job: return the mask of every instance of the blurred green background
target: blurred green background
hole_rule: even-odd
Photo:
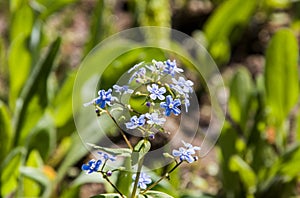
[[[0,0],[0,145],[1,197],[86,197],[112,190],[107,186],[101,183],[103,179],[81,173],[80,167],[89,154],[76,132],[72,114],[72,90],[76,73],[81,61],[93,47],[110,35],[132,27],[147,26],[158,26],[174,28],[191,36],[204,45],[216,62],[222,74],[229,94],[227,118],[220,137],[214,150],[197,164],[172,173],[170,182],[164,182],[155,188],[178,197],[300,197],[300,145],[299,80],[300,1],[294,0],[112,0]],[[138,51],[120,57],[125,71],[133,64],[141,60]],[[106,78],[107,86],[113,84],[116,78]],[[152,50],[142,52],[148,57],[152,57]],[[121,178],[116,176],[117,185],[122,186]],[[200,110],[201,117],[205,116],[205,111]],[[158,38],[168,36],[157,33]]]

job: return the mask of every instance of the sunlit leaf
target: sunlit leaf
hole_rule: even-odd
[[[19,173],[19,169],[23,159],[25,156],[25,149],[20,147],[13,149],[7,156],[4,161],[1,162],[1,187],[0,185],[1,191],[1,197],[5,197],[11,194],[17,189],[18,185]]]
[[[10,115],[7,106],[0,100],[0,141],[0,161],[3,161],[5,157],[9,152],[9,151],[11,148],[13,140],[13,133],[11,124]]]
[[[281,29],[275,33],[271,40],[266,53],[265,77],[266,95],[266,102],[269,109],[269,115],[274,118],[270,120],[271,124],[280,125],[295,105],[298,99],[299,93],[298,66],[298,51],[299,51],[296,37],[292,31],[288,29]]]
[[[229,162],[229,166],[232,172],[238,172],[239,175],[241,180],[249,193],[251,194],[255,193],[256,189],[256,176],[255,174],[249,165],[240,157],[236,155],[234,156],[232,156]]]

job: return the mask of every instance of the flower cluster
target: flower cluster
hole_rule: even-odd
[[[125,84],[114,84],[111,89],[98,91],[98,97],[89,102],[84,104],[84,106],[95,105],[98,117],[103,113],[108,114],[119,128],[126,143],[131,150],[136,152],[135,148],[126,137],[124,133],[124,129],[130,130],[139,131],[143,134],[143,141],[150,143],[149,138],[153,139],[156,131],[164,131],[163,126],[166,121],[166,117],[174,115],[179,116],[183,111],[188,112],[190,105],[191,94],[193,93],[193,82],[184,78],[181,74],[184,70],[178,67],[175,60],[158,61],[154,60],[149,64],[139,63],[132,67],[127,73],[128,77]],[[107,178],[115,170],[103,172],[106,162],[116,160],[116,157],[103,152],[97,152],[102,158],[98,160],[92,159],[86,164],[82,165],[82,169],[89,174],[95,172],[102,173],[105,178],[111,183]],[[177,162],[177,157],[181,161],[163,177],[165,177],[184,161],[191,163],[197,160],[195,153],[200,150],[200,147],[194,146],[186,142],[182,141],[184,146],[177,150],[173,150],[171,157]],[[137,188],[147,191],[157,184],[161,179],[154,183],[149,187],[146,186],[153,182],[150,177],[144,172],[140,172],[140,174],[134,174],[132,178],[134,182],[133,195],[135,194]],[[125,103],[122,97],[127,94],[134,99],[134,96],[142,97],[144,101],[141,104],[142,108],[147,110],[142,113],[132,108],[130,104]],[[112,111],[120,108],[129,110],[131,117],[124,120],[124,116],[117,118],[113,117]],[[112,185],[121,196],[123,194],[113,185]],[[127,103],[129,97],[125,97]]]

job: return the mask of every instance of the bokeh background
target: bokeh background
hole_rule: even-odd
[[[300,146],[299,77],[300,1],[294,0],[129,0],[0,0],[0,164],[1,178],[0,183],[1,197],[86,197],[113,190],[97,176],[88,176],[81,172],[80,167],[89,157],[89,152],[84,146],[75,128],[72,112],[72,97],[73,85],[79,65],[86,55],[100,42],[106,38],[125,29],[142,26],[156,26],[169,27],[185,33],[194,38],[204,46],[215,60],[222,74],[228,94],[228,109],[224,126],[216,146],[207,156],[194,165],[184,167],[171,174],[171,180],[162,183],[155,188],[176,197],[300,197]],[[153,51],[147,50],[142,53],[139,51],[122,56],[118,62],[118,67],[126,71],[128,67],[146,58],[152,59]],[[209,96],[199,89],[199,94],[201,126],[206,126],[209,121]],[[113,78],[113,69],[106,74],[106,80],[102,86],[110,87],[118,77]],[[116,175],[114,179],[120,188],[126,181]],[[157,37],[166,37],[167,35],[157,33]],[[153,172],[158,176],[163,170]]]

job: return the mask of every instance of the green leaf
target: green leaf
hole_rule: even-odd
[[[24,188],[22,195],[26,196],[27,197],[38,197],[40,194],[42,190],[40,185],[37,182],[25,177],[23,180],[23,184]],[[26,166],[30,167],[41,168],[43,167],[43,161],[37,150],[32,150],[29,155],[26,164]]]
[[[132,182],[132,174],[131,169],[132,171],[131,163],[131,159],[130,157],[126,157],[124,160],[123,165],[121,166],[125,167],[125,170],[120,170],[117,177],[116,186],[123,194],[128,195],[130,191],[130,189]]]
[[[131,156],[132,151],[130,149],[126,148],[110,148],[98,146],[94,144],[88,143],[86,144],[88,145],[94,148],[94,149],[98,149],[106,152],[113,155],[120,156],[124,156],[126,157]]]
[[[102,194],[91,197],[92,198],[122,198],[119,194],[115,193],[110,193],[108,194]]]
[[[145,139],[143,139],[139,141],[134,148],[134,151],[132,153],[132,165],[134,165],[140,161],[140,159],[141,159],[147,154],[151,147],[151,143],[147,140]]]
[[[248,117],[248,115],[251,105],[250,106],[251,98],[253,93],[254,87],[250,74],[247,69],[243,68],[239,68],[233,78],[230,84],[230,90],[229,107],[229,111],[232,118],[235,122],[240,123],[241,126],[245,127],[246,122]]]
[[[8,109],[4,103],[0,100],[0,132],[1,130],[0,137],[0,162],[2,162],[7,154],[8,154],[12,145],[13,133],[11,125],[10,115],[9,114]]]
[[[14,109],[16,104],[15,103],[17,98],[20,94],[21,90],[23,87],[25,82],[28,77],[31,67],[31,59],[30,52],[26,44],[28,36],[26,35],[22,35],[12,41],[8,54],[8,58],[9,78],[10,84],[9,101],[11,109]],[[19,68],[22,67],[22,69]]]
[[[139,195],[139,198],[145,197],[143,198],[173,198],[173,197],[165,193],[157,191],[149,190],[151,191],[147,191],[144,195]]]
[[[71,120],[73,120],[72,107],[72,94],[74,81],[76,76],[74,72],[69,75],[51,103],[51,109],[54,121],[55,121],[55,126],[59,127],[63,127],[65,125]]]
[[[28,134],[30,130],[36,123],[39,119],[43,112],[43,108],[44,108],[48,105],[47,96],[47,80],[52,68],[54,64],[54,61],[58,52],[61,40],[60,38],[57,38],[52,44],[49,49],[47,54],[44,60],[37,64],[31,74],[22,90],[20,98],[18,101],[18,105],[16,111],[15,120],[16,128],[16,132],[14,144],[16,145],[23,142]],[[33,116],[35,111],[39,113],[33,120],[25,120],[28,114]],[[31,112],[27,110],[31,108]],[[24,125],[28,125],[25,128]]]
[[[19,172],[19,168],[25,155],[25,149],[20,147],[16,147],[18,148],[13,149],[1,164],[1,178],[0,183],[1,193],[1,197],[5,197],[15,192],[18,186]]]
[[[229,166],[230,170],[234,172],[238,172],[239,175],[242,182],[246,188],[248,193],[253,194],[255,193],[256,189],[256,176],[254,172],[248,164],[241,158],[237,155],[233,155],[235,156],[232,156],[229,162]]]
[[[40,196],[45,198],[50,196],[51,195],[52,185],[51,181],[48,178],[44,173],[42,170],[42,169],[30,167],[21,167],[20,169],[20,173],[24,176],[33,180],[42,185],[44,190],[42,196]]]
[[[241,31],[245,26],[249,24],[250,17],[253,16],[253,12],[254,12],[257,5],[257,0],[229,0],[223,2],[212,14],[205,24],[204,31],[209,43],[211,53],[213,52],[212,56],[217,58],[221,61],[228,61],[228,50],[230,50],[229,41],[236,41],[241,34]],[[215,48],[222,48],[226,50],[224,51],[218,50]]]
[[[269,109],[269,116],[274,118],[270,120],[271,124],[280,125],[295,105],[298,99],[299,94],[298,67],[298,47],[297,40],[292,30],[288,29],[281,29],[275,33],[270,42],[266,52],[265,78],[266,96],[266,102]]]

